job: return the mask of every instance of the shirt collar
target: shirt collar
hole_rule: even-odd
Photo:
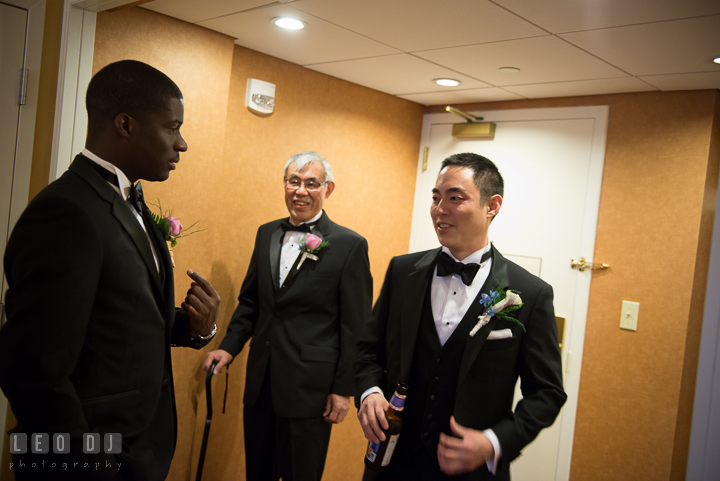
[[[310,223],[318,221],[321,217],[324,211],[324,210],[320,209],[322,210],[315,216],[311,219],[305,222],[301,222],[299,225]],[[288,222],[293,225],[295,225],[290,218],[289,220],[288,218]]]
[[[443,246],[442,251],[447,253],[453,260],[467,264],[472,263],[480,264],[483,255],[491,249],[491,243],[488,241],[488,245],[475,252],[471,254],[461,261],[456,258],[450,251],[447,247]]]
[[[127,200],[130,192],[131,184],[129,180],[121,170],[113,164],[109,163],[90,151],[86,147],[82,151],[83,155],[97,164],[118,176],[119,192],[123,199],[123,200]]]

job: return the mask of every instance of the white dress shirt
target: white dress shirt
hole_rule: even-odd
[[[466,287],[459,274],[443,277],[437,277],[437,266],[435,267],[431,290],[431,301],[433,317],[440,342],[442,346],[452,334],[479,293],[490,272],[492,260],[488,259],[481,264],[480,262],[483,255],[490,250],[491,246],[489,245],[471,254],[460,262],[466,264],[473,263],[480,264],[480,268],[470,285]],[[447,247],[442,247],[442,251],[447,253],[454,261],[458,261]]]
[[[284,236],[280,259],[279,286],[281,287],[295,262],[297,258],[301,253],[300,245],[307,235],[305,232],[293,231],[287,231]],[[302,224],[315,222],[320,219],[323,213],[323,209],[315,216],[306,222],[300,223]],[[290,223],[294,225],[291,219]],[[314,229],[313,225],[310,229]]]

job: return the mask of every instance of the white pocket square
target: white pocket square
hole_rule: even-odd
[[[487,338],[489,340],[496,340],[500,339],[511,338],[512,337],[512,333],[511,329],[507,328],[506,329],[498,330],[494,330],[490,332]]]

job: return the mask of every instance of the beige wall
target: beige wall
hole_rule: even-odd
[[[210,280],[223,299],[218,329],[223,334],[235,305],[240,286],[246,272],[258,225],[287,215],[283,195],[282,179],[284,163],[293,153],[316,149],[333,164],[336,189],[325,204],[326,212],[335,221],[367,237],[376,296],[390,257],[407,252],[423,106],[340,80],[234,45],[232,38],[136,7],[98,15],[93,72],[114,61],[126,58],[142,60],[164,71],[179,85],[185,96],[185,122],[182,131],[190,147],[167,183],[143,185],[148,200],[160,198],[165,209],[171,207],[184,222],[199,220],[209,230],[181,240],[175,250],[177,304],[189,286],[184,271],[191,267]],[[205,419],[204,373],[200,369],[205,352],[218,347],[222,334],[202,352],[179,348],[173,351],[179,421],[178,445],[169,479],[194,479]],[[213,423],[203,477],[215,480],[244,479],[244,451],[241,414],[246,352],[230,368],[226,415],[221,413],[225,375],[216,378]],[[360,476],[365,442],[353,411],[347,421],[334,430],[325,479],[344,479]],[[247,78],[256,78],[276,84],[277,107],[271,117],[252,114],[244,105]]]
[[[190,266],[211,280],[223,297],[221,332],[227,325],[249,258],[257,225],[285,214],[280,185],[282,164],[291,153],[316,148],[334,164],[338,188],[326,205],[329,216],[367,236],[377,295],[389,258],[407,250],[422,113],[442,111],[441,107],[427,108],[317,73],[238,46],[228,37],[141,9],[128,9],[98,16],[94,70],[121,58],[135,58],[152,64],[169,74],[185,93],[186,121],[183,131],[190,148],[167,183],[146,185],[147,198],[160,197],[184,222],[198,220],[210,230],[182,240],[176,250],[176,288],[179,300],[188,286],[183,273]],[[613,266],[610,271],[593,274],[583,365],[571,475],[571,480],[684,479],[709,247],[720,158],[720,95],[715,91],[626,94],[462,105],[463,110],[610,105],[605,167],[594,258]],[[180,425],[177,452],[168,480],[194,479],[205,414],[201,352],[175,348],[173,352]],[[240,414],[245,362],[242,354],[230,371],[227,413],[221,414],[225,375],[214,379],[215,410],[205,471],[207,480],[243,479],[243,446]],[[42,77],[49,83],[42,89],[36,130],[31,197],[47,182],[50,152],[62,0],[48,0]],[[358,479],[364,442],[354,415],[334,430],[325,479]],[[243,105],[246,78],[251,76],[277,84],[277,112],[266,119],[252,114]],[[620,304],[623,299],[641,302],[639,329],[634,333],[618,329]]]
[[[704,296],[720,160],[718,149],[719,91],[646,93],[460,105],[462,110],[486,110],[597,105],[609,105],[609,121],[594,260],[611,265],[611,269],[594,273],[591,286],[571,470],[571,480],[679,480],[685,478]],[[640,302],[638,332],[620,330],[619,322],[622,299]],[[430,107],[427,112],[442,112],[441,107]]]

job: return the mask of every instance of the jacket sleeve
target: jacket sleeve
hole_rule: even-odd
[[[355,360],[357,349],[357,340],[365,321],[370,315],[372,304],[372,276],[370,270],[367,242],[363,237],[353,248],[343,269],[340,282],[340,326],[340,357],[331,392],[343,396],[352,396],[354,392],[353,385],[353,364]]]
[[[387,329],[390,309],[392,288],[391,283],[394,258],[388,267],[380,295],[372,311],[371,316],[367,316],[358,341],[358,350],[355,365],[355,402],[358,409],[362,393],[368,389],[376,386],[384,389],[387,383],[386,372],[387,364],[386,341]]]
[[[534,439],[542,429],[551,425],[555,420],[567,397],[563,389],[562,378],[562,368],[554,310],[552,288],[548,285],[544,285],[532,306],[528,320],[525,324],[526,329],[518,359],[518,367],[523,398],[519,401],[513,413],[492,427],[499,440],[502,450],[501,462],[509,462],[519,456],[521,450]]]

